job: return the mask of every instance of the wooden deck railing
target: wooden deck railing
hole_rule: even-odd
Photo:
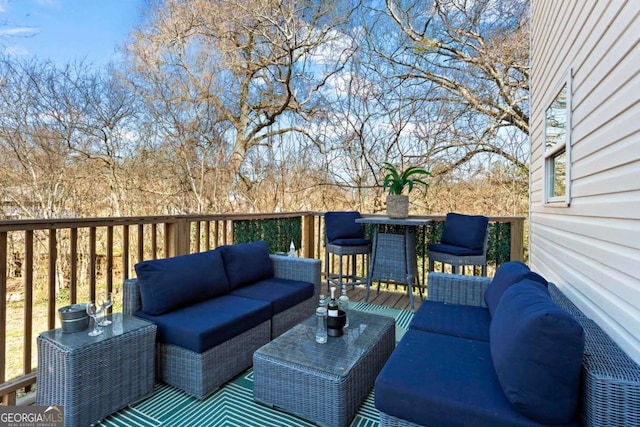
[[[203,251],[233,242],[266,239],[272,251],[287,251],[292,240],[298,248],[300,256],[324,260],[324,237],[323,212],[295,212],[297,213],[137,217],[0,221],[0,396],[4,405],[21,404],[19,396],[30,391],[36,380],[36,337],[41,331],[58,327],[56,310],[64,305],[95,299],[98,290],[118,293],[123,280],[133,276],[133,265],[140,261]],[[508,259],[523,259],[524,217],[492,217],[491,222],[506,225],[509,232]],[[444,220],[444,216],[425,216],[437,223]],[[425,283],[426,272],[423,268],[421,283]]]

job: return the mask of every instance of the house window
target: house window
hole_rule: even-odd
[[[570,165],[571,101],[571,73],[545,112],[544,155],[545,203],[560,206],[568,206],[570,202]]]

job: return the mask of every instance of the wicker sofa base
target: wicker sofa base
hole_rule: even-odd
[[[314,298],[308,299],[280,313],[273,316],[271,320],[271,337],[272,339],[277,337],[310,316],[314,311],[317,306],[317,297],[314,293]]]
[[[233,338],[203,353],[197,353],[178,346],[160,343],[157,344],[157,379],[180,389],[202,400],[215,391],[223,384],[231,379],[239,373],[251,366],[253,362],[252,358],[253,352],[269,341],[271,329],[271,321],[266,321],[244,333]]]

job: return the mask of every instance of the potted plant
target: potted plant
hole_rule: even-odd
[[[383,168],[386,172],[383,185],[383,190],[389,189],[389,194],[387,197],[387,214],[389,218],[399,219],[408,218],[409,204],[408,194],[413,190],[416,185],[423,185],[426,189],[429,185],[423,178],[432,175],[427,170],[414,166],[408,168],[401,173],[392,163],[385,162]],[[406,190],[406,194],[403,194]]]

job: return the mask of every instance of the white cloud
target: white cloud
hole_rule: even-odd
[[[8,7],[8,0],[0,0],[0,13],[5,13]]]
[[[33,27],[15,27],[11,28],[0,28],[0,36],[9,36],[26,37],[30,37],[35,35],[39,33],[37,29]]]

